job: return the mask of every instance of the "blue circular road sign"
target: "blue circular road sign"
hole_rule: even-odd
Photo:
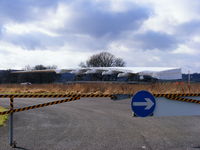
[[[152,115],[154,111],[156,104],[155,98],[154,97],[150,92],[146,91],[140,91],[138,92],[134,95],[132,99],[131,106],[133,111],[136,115],[137,116],[142,117],[146,117]]]

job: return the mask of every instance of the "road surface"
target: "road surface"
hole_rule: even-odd
[[[14,114],[14,138],[18,144],[16,149],[29,150],[105,150],[182,150],[199,149],[200,143],[200,116],[178,117],[158,117],[138,118],[132,117],[130,103],[130,99],[114,101],[107,98],[83,98],[80,100],[46,107],[17,113]],[[0,150],[9,150],[11,149],[8,143],[8,123],[5,127],[0,127]],[[15,108],[17,108],[45,102],[49,101],[49,99],[19,99],[15,98]],[[9,99],[0,99],[0,106],[9,107]]]

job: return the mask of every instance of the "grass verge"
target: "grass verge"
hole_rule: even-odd
[[[0,126],[3,126],[5,122],[8,118],[8,115],[0,115]],[[0,106],[0,112],[6,111],[6,109]]]
[[[24,94],[50,94],[48,93],[55,94],[60,93],[64,94],[71,93],[93,93],[112,94],[133,94],[138,91],[142,90],[146,90],[156,94],[157,93],[164,93],[162,94],[171,93],[199,93],[200,91],[200,83],[193,83],[189,84],[185,82],[159,82],[157,83],[136,84],[114,83],[82,83],[60,84],[34,84],[30,85],[10,84],[0,84],[0,93],[3,94]]]

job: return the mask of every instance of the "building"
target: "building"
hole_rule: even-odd
[[[153,67],[90,67],[88,68],[72,68],[56,70],[45,70],[23,71],[15,71],[11,72],[11,74],[12,82],[17,83],[25,82],[38,83],[53,83],[57,82],[62,83],[77,81],[114,81],[125,82],[129,81],[140,82],[142,81],[147,82],[153,82],[159,80],[178,80],[182,79],[182,75],[181,70],[180,68],[175,68]]]

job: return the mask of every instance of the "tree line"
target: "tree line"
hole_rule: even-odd
[[[47,66],[40,64],[39,64],[32,67],[29,65],[26,66],[21,70],[26,72],[16,73],[14,73],[12,72],[16,70],[8,70],[0,71],[0,83],[21,83],[25,82],[36,83],[52,83],[56,81],[60,78],[61,75],[57,74],[56,73],[52,71],[42,72],[37,72],[37,70],[46,70],[57,69],[57,66],[55,65],[47,65]],[[100,52],[102,53],[95,54],[89,57],[85,62],[81,62],[79,66],[82,67],[124,67],[125,65],[125,61],[121,58],[117,57],[112,54],[108,52]],[[93,74],[93,79],[98,79],[99,77],[99,75],[97,75]]]

